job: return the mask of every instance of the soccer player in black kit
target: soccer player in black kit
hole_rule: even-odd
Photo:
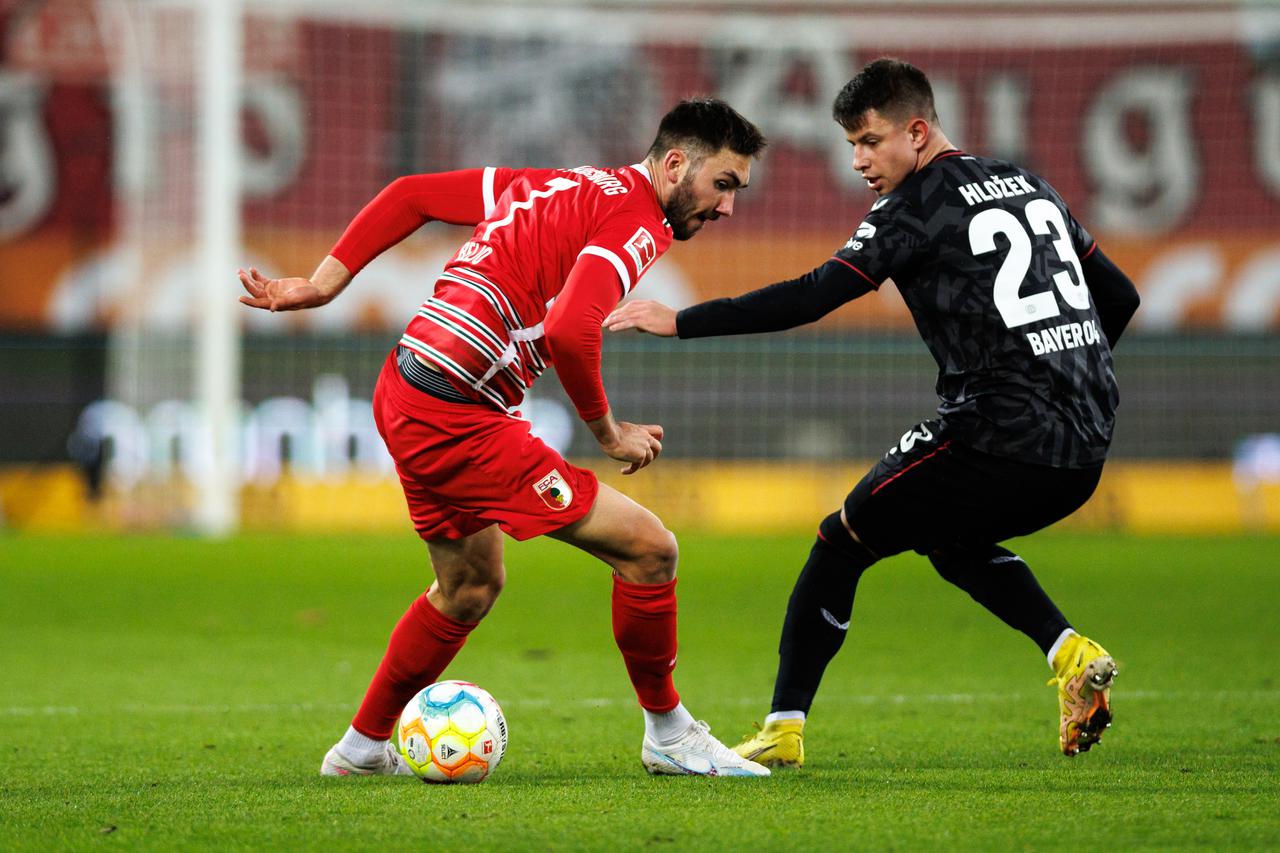
[[[1052,669],[1060,698],[1060,747],[1066,756],[1089,750],[1111,723],[1110,690],[1117,668],[1103,647],[1074,631],[1021,558],[997,543],[1044,528],[1083,506],[1097,486],[1109,446],[1118,398],[1110,351],[1139,304],[1131,281],[1106,257],[1047,181],[1012,164],[957,151],[939,127],[928,77],[911,64],[884,57],[869,64],[839,92],[832,111],[853,148],[853,165],[879,197],[848,242],[811,273],[732,298],[712,300],[677,312],[651,300],[623,305],[606,318],[605,327],[687,338],[781,330],[812,322],[892,278],[938,366],[938,416],[910,428],[823,522],[787,606],[771,713],[760,731],[734,749],[767,766],[800,766],[803,762],[803,724],[824,671],[846,636],[858,579],[875,561],[910,549],[927,556],[940,575],[1039,646]]]

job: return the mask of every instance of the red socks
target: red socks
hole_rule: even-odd
[[[417,691],[436,681],[461,648],[474,625],[457,621],[441,613],[432,605],[425,594],[415,600],[398,622],[391,635],[387,650],[372,680],[360,708],[352,722],[352,727],[365,736],[379,740],[388,739],[405,705]]]
[[[415,600],[394,628],[386,651],[351,726],[366,737],[381,740],[388,739],[406,703],[420,689],[437,680],[462,647],[474,624],[458,622],[439,612],[424,595]],[[612,620],[615,639],[642,707],[650,712],[665,713],[675,708],[680,701],[672,680],[677,648],[675,580],[657,585],[633,584],[614,578],[612,601]]]
[[[612,622],[615,639],[642,707],[654,713],[665,713],[675,708],[680,700],[674,686],[671,673],[675,665],[677,646],[677,611],[674,580],[663,584],[648,585],[628,583],[615,576],[612,599]]]

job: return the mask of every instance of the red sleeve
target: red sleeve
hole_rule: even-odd
[[[610,410],[600,372],[603,319],[622,297],[623,288],[619,276],[610,262],[596,255],[582,254],[571,271],[562,290],[545,319],[546,342],[560,382],[583,420],[590,421],[604,416]]]
[[[490,168],[406,176],[391,183],[359,212],[330,252],[354,275],[374,258],[429,221],[439,221],[460,225],[474,225],[484,220],[492,211],[496,198],[510,181],[511,170]]]

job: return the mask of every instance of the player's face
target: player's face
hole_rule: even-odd
[[[732,215],[737,191],[746,187],[750,176],[750,158],[726,148],[705,158],[701,163],[691,163],[680,182],[673,188],[663,208],[676,240],[688,240],[702,228],[705,222]]]
[[[917,168],[919,131],[913,135],[913,127],[919,120],[895,122],[873,109],[865,112],[863,123],[855,130],[846,130],[846,136],[853,148],[853,168],[861,174],[873,191],[882,196],[899,186]]]

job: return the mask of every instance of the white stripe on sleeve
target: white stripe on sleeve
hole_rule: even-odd
[[[494,194],[494,185],[496,169],[495,167],[490,166],[483,169],[482,188],[484,211],[484,216],[487,220],[492,214],[496,205],[496,200]]]
[[[613,265],[622,283],[624,296],[630,292],[632,285],[628,269],[620,257],[611,251],[598,246],[588,245],[579,253],[579,257],[588,254],[603,258]]]

